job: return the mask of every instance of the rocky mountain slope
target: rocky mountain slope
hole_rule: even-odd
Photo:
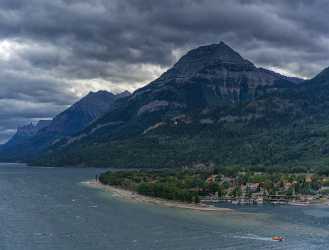
[[[116,95],[106,91],[100,91],[96,92],[91,92],[76,103],[63,112],[54,117],[50,125],[46,127],[43,132],[48,133],[54,133],[64,135],[72,135],[84,128],[88,125],[93,121],[101,116],[110,110],[115,100],[122,97],[128,96],[130,92],[124,92],[120,94]]]
[[[0,149],[0,160],[17,161],[24,161],[32,158],[39,154],[57,140],[67,136],[71,136],[80,131],[107,112],[111,110],[114,102],[119,99],[129,96],[130,92],[125,92],[116,95],[106,91],[100,91],[96,92],[91,92],[73,105],[59,114],[50,121],[42,121],[35,125],[31,124],[18,129],[16,134],[4,145]]]
[[[118,130],[122,130],[122,135],[127,133],[138,134],[162,121],[170,119],[180,119],[180,117],[186,117],[188,113],[200,114],[204,114],[218,107],[224,108],[252,101],[266,93],[270,93],[279,89],[292,88],[296,86],[295,81],[289,81],[289,78],[273,72],[255,67],[252,63],[244,59],[236,52],[222,42],[219,44],[201,47],[191,51],[184,56],[169,70],[158,79],[152,82],[145,87],[138,90],[122,103],[118,109],[108,113],[87,129],[83,134],[93,133],[111,126],[113,136],[117,136],[120,134]]]
[[[17,131],[15,135],[7,142],[5,146],[8,147],[14,147],[18,145],[22,144],[26,142],[31,138],[37,134],[37,132],[48,126],[51,122],[51,120],[40,120],[35,124],[31,123],[27,125],[20,127],[17,128]]]
[[[169,70],[156,80],[136,91],[130,96],[121,100],[119,105],[76,135],[61,141],[50,147],[47,153],[36,159],[34,163],[49,165],[75,165],[125,167],[165,167],[192,166],[202,164],[211,165],[282,166],[324,166],[329,160],[329,145],[328,141],[329,131],[329,75],[326,69],[313,79],[305,81],[294,78],[290,78],[262,68],[258,68],[224,43],[199,47],[187,53]]]

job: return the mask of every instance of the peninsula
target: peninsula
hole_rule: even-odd
[[[305,205],[328,202],[329,194],[329,177],[323,173],[308,173],[301,169],[292,169],[286,172],[274,172],[270,169],[245,169],[237,167],[229,167],[231,168],[213,169],[176,170],[122,171],[109,171],[100,175],[99,182],[88,182],[88,186],[99,187],[112,192],[121,197],[139,201],[177,207],[190,208],[200,210],[214,210],[210,204],[220,202],[229,202],[233,204],[278,204]]]

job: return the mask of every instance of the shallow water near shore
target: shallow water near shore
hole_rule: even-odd
[[[277,206],[242,207],[232,206],[235,212],[201,212],[182,209],[168,208],[150,204],[135,203],[119,199],[110,193],[84,186],[79,182],[94,178],[96,174],[102,173],[105,169],[49,168],[33,168],[18,164],[0,164],[0,250],[45,250],[62,249],[66,250],[81,249],[89,250],[108,249],[207,249],[328,249],[329,243],[329,206],[323,205],[307,207]],[[275,242],[270,239],[274,235],[279,235],[285,237],[285,242]]]

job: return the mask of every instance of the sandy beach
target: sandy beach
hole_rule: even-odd
[[[83,181],[82,184],[92,188],[100,189],[104,191],[112,193],[114,196],[130,201],[144,203],[154,204],[167,207],[186,209],[201,211],[210,212],[208,211],[215,212],[230,212],[234,210],[227,208],[220,208],[209,205],[203,204],[192,204],[174,201],[171,201],[163,199],[141,195],[131,191],[107,185],[103,185],[102,183],[94,181]]]

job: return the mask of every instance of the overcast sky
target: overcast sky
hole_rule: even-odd
[[[117,93],[123,90],[133,90],[147,83],[158,76],[169,67],[184,53],[189,49],[202,45],[224,41],[258,66],[263,66],[288,74],[307,78],[313,76],[325,67],[329,66],[329,24],[328,19],[329,1],[325,0],[277,0],[273,1],[247,0],[96,0],[0,0],[0,142],[7,140],[15,131],[16,127],[29,122],[51,117],[91,90],[107,89]]]

